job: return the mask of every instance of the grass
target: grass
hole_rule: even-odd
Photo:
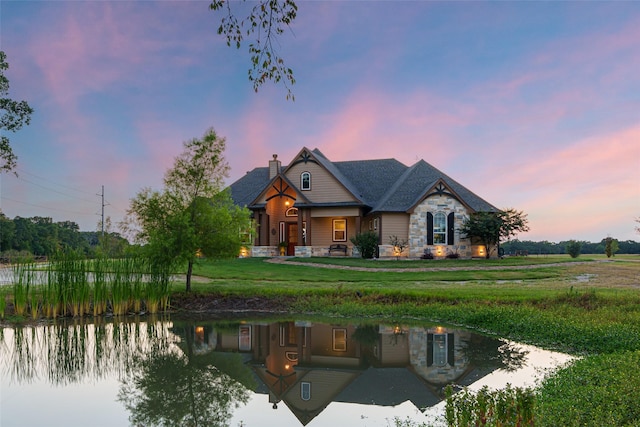
[[[289,312],[304,315],[315,315],[438,322],[462,326],[485,333],[562,351],[581,356],[581,360],[549,376],[536,391],[535,425],[621,425],[638,426],[637,402],[640,398],[640,376],[638,355],[640,351],[640,256],[618,256],[610,260],[600,256],[584,256],[574,260],[567,257],[531,257],[499,260],[372,261],[346,258],[289,259],[280,263],[269,263],[257,258],[199,262],[195,265],[192,297],[205,299],[230,297],[259,298],[279,304],[286,303]],[[167,273],[157,279],[158,305],[167,304],[170,290]],[[173,295],[183,294],[181,283],[173,282]],[[338,268],[327,268],[329,263]]]
[[[314,259],[300,266],[297,258],[278,264],[271,264],[259,259],[208,262],[197,266],[195,272],[201,278],[194,285],[194,292],[229,297],[259,297],[290,300],[290,312],[310,313],[357,318],[417,319],[459,325],[487,333],[581,356],[578,362],[549,375],[536,390],[534,414],[535,426],[598,426],[605,425],[638,426],[640,393],[640,291],[640,256],[619,256],[609,260],[600,255],[572,260],[567,257],[532,257],[500,260],[374,261],[340,258]],[[363,271],[322,268],[328,264],[356,267]],[[530,392],[517,390],[514,394]]]

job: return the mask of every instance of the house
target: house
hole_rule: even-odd
[[[215,323],[190,323],[188,327],[173,327],[179,334],[183,351],[189,354],[217,361],[216,367],[238,381],[249,377],[247,370],[251,370],[256,384],[253,392],[269,398],[258,400],[274,409],[284,404],[302,424],[306,425],[321,414],[333,402],[382,406],[396,406],[408,401],[422,411],[443,401],[446,384],[468,386],[496,370],[508,366],[509,360],[522,361],[517,354],[527,355],[517,350],[504,357],[504,341],[474,334],[468,331],[440,326],[379,325],[325,324],[306,320],[271,322],[249,320],[239,322],[235,328],[227,323],[220,329]],[[231,358],[241,359],[242,363],[223,363]],[[191,352],[185,349],[190,344]]]
[[[275,154],[266,167],[256,167],[230,186],[231,195],[235,203],[251,210],[256,229],[250,254],[254,256],[276,256],[281,245],[286,255],[303,257],[336,255],[357,256],[358,252],[350,240],[355,234],[372,231],[378,235],[378,257],[400,256],[418,258],[428,251],[438,259],[454,252],[463,258],[484,257],[484,247],[461,235],[459,229],[470,213],[482,211],[497,213],[498,209],[422,159],[409,167],[394,159],[386,159],[332,162],[317,149],[303,148],[285,167]],[[392,235],[408,244],[401,254],[391,242]]]

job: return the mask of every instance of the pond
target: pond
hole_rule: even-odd
[[[80,425],[105,426],[338,426],[393,426],[395,419],[434,423],[443,409],[444,388],[448,383],[475,390],[485,385],[495,388],[532,385],[541,372],[570,360],[569,356],[473,333],[463,329],[431,324],[357,323],[336,320],[329,323],[289,318],[245,318],[182,320],[171,317],[149,317],[124,321],[108,320],[88,321],[74,320],[56,324],[0,328],[0,426],[7,427],[33,425],[61,426]]]

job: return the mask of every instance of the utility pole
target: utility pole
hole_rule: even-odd
[[[102,188],[101,195],[101,232],[103,239],[104,237],[104,220],[105,222],[104,213],[105,204],[104,199],[104,185],[102,185],[101,190]]]

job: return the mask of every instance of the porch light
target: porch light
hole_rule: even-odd
[[[440,246],[439,245],[436,249],[436,254],[439,256],[441,256],[443,252],[442,251],[442,247]]]
[[[290,201],[288,200],[285,201],[285,206],[289,206],[290,205]]]

